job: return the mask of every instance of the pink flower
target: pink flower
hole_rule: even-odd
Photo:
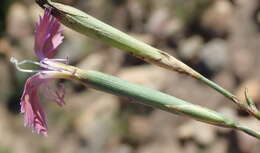
[[[47,136],[47,127],[46,116],[44,112],[39,98],[38,91],[39,87],[54,79],[59,78],[61,73],[64,73],[66,70],[59,68],[55,66],[55,62],[66,62],[68,59],[52,59],[57,51],[57,47],[62,43],[63,37],[61,33],[62,31],[60,26],[60,22],[50,14],[50,10],[45,9],[44,16],[40,18],[39,22],[36,24],[35,41],[35,52],[37,56],[40,60],[40,62],[35,62],[28,60],[23,61],[19,63],[16,59],[12,58],[11,61],[16,64],[17,68],[21,71],[26,72],[39,72],[32,76],[26,81],[23,93],[20,104],[21,106],[21,111],[24,115],[24,126],[32,128],[36,132],[43,135]],[[57,89],[57,90],[46,88],[46,93],[49,93],[48,98],[53,100],[60,106],[64,105],[64,88]],[[25,63],[31,63],[39,65],[43,69],[39,70],[24,70],[18,66]]]

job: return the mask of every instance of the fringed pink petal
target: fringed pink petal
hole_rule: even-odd
[[[21,100],[21,111],[24,115],[24,123],[26,127],[29,127],[33,129],[33,131],[34,131],[40,134],[47,136],[47,126],[45,114],[43,110],[43,108],[38,97],[38,89],[40,86],[42,84],[47,81],[49,80],[45,78],[44,78],[41,73],[37,73],[39,74],[34,75],[27,80],[25,86],[23,94]]]
[[[45,84],[51,83],[52,80],[57,78],[56,73],[54,72],[50,72],[46,71],[44,72],[40,72],[32,76],[26,81],[23,93],[20,104],[21,106],[21,111],[24,115],[24,125],[31,128],[36,132],[45,136],[47,136],[47,124],[45,114],[43,110],[43,108],[40,101],[38,92],[40,87],[43,87],[45,90],[44,95],[45,93],[46,98],[51,99],[55,102],[60,106],[66,105],[65,104],[64,100],[65,94],[65,89],[63,84],[59,84],[59,88],[50,88]]]
[[[36,25],[35,38],[35,52],[38,58],[42,60],[42,59],[47,58],[53,58],[57,51],[57,47],[62,43],[64,37],[62,36],[61,32],[62,32],[61,28],[60,23],[56,18],[51,15],[50,10],[46,9],[45,8],[44,16],[39,18],[41,19],[39,21]]]

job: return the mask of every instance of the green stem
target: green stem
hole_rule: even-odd
[[[234,95],[222,87],[210,80],[202,76],[199,76],[198,79],[199,80],[203,82],[209,86],[210,87],[214,89],[229,99],[236,103],[238,102],[238,100],[235,95]]]
[[[245,126],[241,125],[237,125],[237,129],[242,131],[258,139],[260,139],[260,133]]]
[[[50,0],[35,0],[39,5],[44,8],[48,8],[52,10],[52,14],[60,20],[63,24],[80,33],[85,35],[96,39],[115,47],[128,52],[137,57],[147,62],[167,69],[172,71],[176,71],[190,76],[202,82],[210,87],[214,89],[238,105],[242,109],[248,112],[260,120],[259,115],[248,107],[246,105],[239,103],[238,99],[231,93],[225,89],[213,82],[214,81],[209,80],[185,64],[167,53],[153,47],[126,34],[99,20],[77,9],[70,6],[65,5],[58,3],[51,2]]]
[[[245,132],[250,135],[260,139],[260,133],[249,128],[241,125],[237,122],[229,118],[222,114],[212,110],[185,101],[153,89],[147,88],[121,79],[116,77],[99,72],[90,70],[83,70],[76,67],[65,65],[61,63],[52,63],[56,65],[55,66],[67,71],[67,73],[63,72],[59,72],[58,78],[62,76],[62,77],[67,79],[76,80],[89,87],[115,95],[129,98],[142,104],[146,105],[176,114],[183,115],[190,117],[199,121],[218,126],[222,127],[238,129]]]

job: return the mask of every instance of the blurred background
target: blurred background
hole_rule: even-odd
[[[69,153],[73,152],[78,153],[183,153],[260,153],[259,141],[247,135],[237,131],[211,126],[186,118],[134,103],[127,99],[117,97],[87,88],[75,82],[60,80],[66,84],[66,105],[62,108],[43,98],[42,100],[47,116],[49,128],[49,137],[43,137],[32,133],[30,129],[23,127],[23,118],[19,111],[19,103],[25,81],[29,75],[17,71],[9,61],[12,56],[20,60],[29,59],[36,60],[33,49],[35,23],[43,12],[33,0],[2,0],[0,7],[0,121],[0,153]],[[240,99],[244,99],[243,90],[248,87],[251,96],[256,103],[260,105],[260,68],[260,1],[256,0],[105,0],[60,0],[60,2],[74,6],[115,27],[147,43],[165,51],[180,59],[201,73],[237,95]],[[215,91],[192,79],[180,74],[172,72],[147,64],[140,60],[114,48],[84,36],[64,27],[65,40],[59,49],[58,58],[69,56],[71,64],[84,69],[91,69],[101,71],[144,86],[156,89],[193,103],[205,106],[223,113],[246,124],[252,128],[260,130],[258,121],[239,109],[229,101]]]

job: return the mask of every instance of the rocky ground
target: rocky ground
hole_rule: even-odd
[[[51,152],[68,153],[74,152],[81,153],[85,152],[94,153],[229,153],[259,153],[260,148],[259,141],[238,131],[216,127],[201,123],[182,116],[178,116],[159,110],[137,104],[126,99],[89,89],[75,82],[65,81],[66,91],[66,106],[62,108],[44,100],[44,106],[48,116],[49,134],[47,138],[31,133],[30,129],[23,127],[23,119],[19,112],[19,101],[27,75],[17,71],[9,61],[9,58],[13,56],[20,60],[27,59],[35,59],[33,48],[35,23],[42,11],[32,0],[4,0],[0,7],[0,106],[0,153],[40,153]],[[260,1],[256,0],[196,0],[190,1],[174,0],[61,0],[61,2],[72,5],[121,30],[133,36],[169,53],[185,62],[199,72],[237,95],[240,99],[244,99],[244,89],[248,88],[251,96],[258,106],[260,102],[260,5]],[[58,57],[64,57],[68,55],[72,64],[84,69],[91,69],[101,71],[144,86],[156,89],[193,103],[205,106],[225,114],[244,123],[253,128],[260,130],[258,121],[239,109],[229,101],[215,91],[194,80],[183,75],[153,66],[109,46],[65,28],[65,40],[60,49]]]

